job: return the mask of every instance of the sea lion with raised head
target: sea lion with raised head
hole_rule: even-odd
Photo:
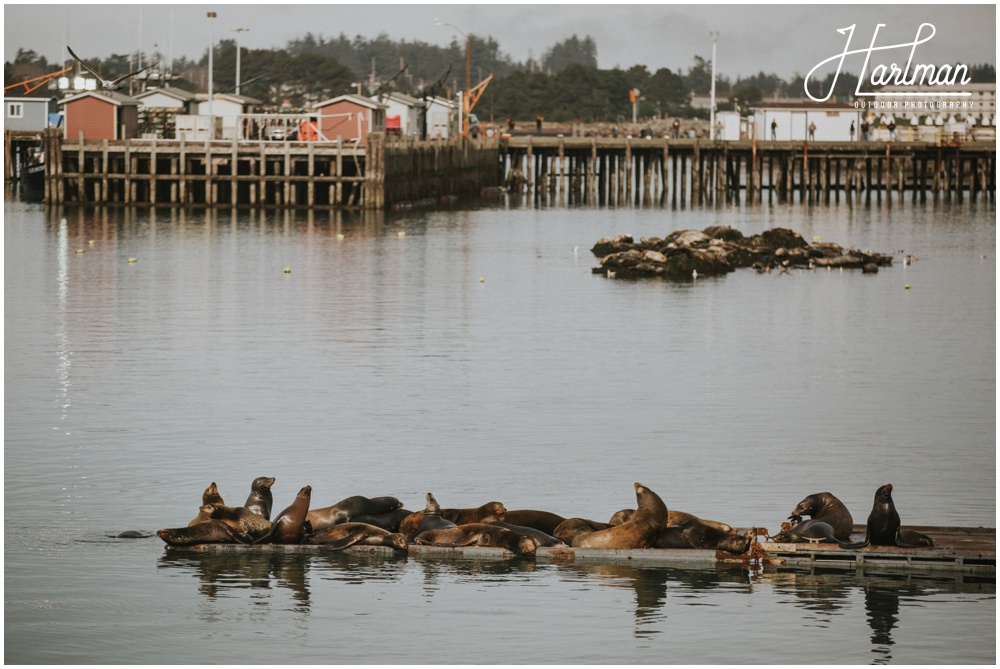
[[[447,547],[470,546],[494,546],[503,548],[519,555],[531,555],[535,553],[537,546],[535,539],[501,527],[484,523],[472,523],[447,528],[427,530],[422,532],[415,537],[415,543],[419,545],[430,545]]]
[[[352,521],[357,517],[363,515],[373,515],[391,512],[402,508],[402,503],[396,497],[383,497],[369,498],[362,496],[352,496],[342,500],[331,506],[310,510],[307,515],[307,519],[311,524],[313,532],[316,533],[338,524]]]
[[[236,531],[250,537],[255,540],[267,535],[272,525],[270,521],[244,506],[236,507],[219,504],[208,504],[201,507],[202,512],[207,514],[209,518],[225,522]]]
[[[316,533],[308,537],[306,542],[312,544],[322,544],[335,549],[344,549],[353,545],[388,546],[397,550],[406,551],[407,547],[406,537],[399,533],[393,533],[378,527],[359,522],[348,522],[338,524]]]
[[[223,499],[219,493],[215,482],[213,482],[204,490],[202,498],[202,506],[209,504],[224,504]],[[210,519],[199,509],[199,514],[189,522],[190,526]]]
[[[269,521],[270,519],[273,502],[273,497],[271,489],[276,479],[273,477],[258,477],[251,483],[251,491],[246,501],[243,506],[252,512]]]
[[[803,515],[828,524],[832,527],[834,535],[838,541],[849,541],[854,523],[852,516],[844,504],[836,497],[827,491],[806,496],[793,510],[788,519],[796,523],[802,520]]]
[[[571,545],[575,547],[587,548],[637,549],[654,547],[657,537],[667,525],[668,510],[661,498],[654,492],[637,481],[634,485],[638,504],[636,512],[628,521],[620,525],[596,532],[575,537]]]
[[[860,548],[868,546],[896,546],[912,548],[924,547],[919,543],[908,544],[900,534],[900,518],[891,496],[892,484],[885,484],[876,490],[872,511],[868,516],[865,541],[841,545],[846,548]],[[911,530],[906,533],[907,538],[918,540],[922,537],[931,540],[925,535],[914,537]]]
[[[251,538],[235,530],[222,520],[208,520],[203,522],[181,528],[174,528],[162,529],[157,532],[157,536],[169,546],[187,546],[214,543],[251,543]]]
[[[401,521],[399,527],[399,532],[404,534],[411,539],[421,532],[430,529],[439,529],[456,525],[457,524],[443,517],[441,507],[432,493],[427,493],[425,510],[412,513]]]
[[[281,512],[272,523],[270,532],[253,543],[298,544],[302,542],[306,529],[306,518],[311,497],[311,486],[307,485],[300,490],[292,504]]]

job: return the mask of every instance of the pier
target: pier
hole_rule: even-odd
[[[996,188],[996,141],[940,143],[904,142],[840,142],[714,141],[683,139],[520,136],[498,139],[409,141],[392,139],[375,132],[364,145],[343,141],[197,141],[144,139],[91,141],[63,138],[57,128],[42,133],[46,167],[44,200],[57,204],[98,204],[307,208],[389,208],[409,202],[477,196],[485,189],[503,185],[511,194],[527,194],[539,203],[608,206],[709,206],[776,202],[871,204],[938,201],[994,201]]]
[[[656,138],[600,138],[523,136],[505,140],[503,172],[505,185],[514,192],[526,192],[538,200],[554,204],[696,206],[738,202],[753,204],[768,201],[826,204],[840,202],[869,204],[893,201],[889,194],[898,192],[898,203],[908,194],[913,202],[951,200],[962,202],[996,197],[996,141],[941,144],[911,142],[880,142],[720,141]]]
[[[499,184],[499,144],[494,141],[395,141],[374,133],[364,146],[339,139],[329,142],[305,141],[198,141],[146,139],[88,141],[63,139],[58,129],[48,129],[43,135],[46,169],[44,198],[48,203],[61,204],[301,208],[384,208],[412,200],[479,194],[483,188]]]

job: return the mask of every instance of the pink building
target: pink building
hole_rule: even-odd
[[[365,143],[370,133],[385,131],[387,106],[357,95],[345,94],[316,104],[314,107],[319,115],[321,137],[333,142],[340,135],[344,140]]]
[[[112,92],[102,91],[88,91],[64,99],[60,104],[64,106],[65,124],[65,138],[76,140],[82,130],[85,140],[114,140],[134,138],[138,136],[138,110],[139,102],[127,96]]]

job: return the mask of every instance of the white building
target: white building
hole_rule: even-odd
[[[151,109],[171,110],[180,113],[188,113],[191,106],[195,104],[196,94],[182,89],[167,86],[162,88],[149,89],[142,93],[135,95],[134,99],[139,100],[142,108]]]
[[[453,120],[455,116],[457,108],[454,103],[445,99],[435,97],[426,99],[426,111],[427,139],[448,139]]]
[[[857,140],[863,112],[852,105],[831,103],[804,102],[800,101],[769,105],[763,104],[753,107],[753,118],[757,140],[772,140],[772,121],[776,124],[773,135],[777,141],[805,141],[810,139],[809,128],[811,124],[815,124],[815,130],[812,141],[850,141],[852,122],[855,130],[853,139]]]
[[[420,120],[424,110],[424,105],[421,100],[399,92],[394,92],[380,98],[374,95],[371,99],[386,105],[386,128],[387,132],[398,129],[400,137],[418,138],[421,131],[421,124]]]
[[[203,116],[211,115],[217,118],[221,118],[221,136],[215,139],[231,140],[238,135],[237,130],[238,116],[254,113],[261,101],[250,97],[231,94],[215,94],[210,104],[206,94],[197,94],[197,114]]]

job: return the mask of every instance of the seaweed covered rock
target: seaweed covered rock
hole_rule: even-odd
[[[811,245],[798,233],[784,228],[775,228],[747,238],[740,231],[724,226],[710,226],[703,231],[691,230],[675,230],[662,239],[657,237],[642,238],[637,244],[631,236],[623,235],[599,240],[591,251],[602,259],[600,265],[592,272],[624,278],[645,276],[679,279],[687,279],[695,275],[707,276],[723,274],[741,267],[752,267],[765,272],[776,266],[783,269],[815,267],[861,268],[867,265],[882,266],[891,265],[892,257],[867,250],[846,249],[834,243],[816,243]]]

